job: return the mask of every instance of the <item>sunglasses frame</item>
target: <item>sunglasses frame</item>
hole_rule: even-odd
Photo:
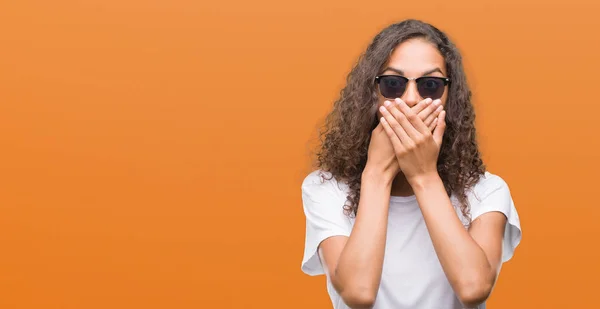
[[[379,84],[382,77],[393,77],[405,79],[407,80],[407,83],[414,80],[416,84],[420,79],[429,78],[433,78],[438,79],[443,81],[444,85],[444,87],[448,86],[451,82],[450,78],[446,77],[433,76],[429,76],[413,77],[411,78],[399,75],[388,74],[386,75],[380,75],[375,77],[375,81],[379,88]],[[407,87],[404,91],[402,95],[406,92]],[[386,98],[389,99],[396,99],[394,98]],[[379,89],[380,93],[381,93],[381,89]],[[419,95],[421,95],[420,92]]]

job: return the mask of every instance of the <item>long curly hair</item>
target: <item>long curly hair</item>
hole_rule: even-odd
[[[448,91],[448,98],[445,106],[446,114],[446,127],[437,164],[438,172],[443,182],[448,196],[453,196],[458,200],[462,214],[466,217],[470,217],[470,209],[466,193],[480,178],[485,172],[485,167],[481,158],[476,139],[475,118],[474,108],[471,102],[471,92],[467,84],[462,62],[462,58],[457,48],[442,31],[427,23],[418,20],[410,19],[388,26],[376,35],[347,76],[346,85],[341,91],[338,99],[334,102],[333,109],[326,117],[324,124],[319,131],[320,146],[316,153],[316,165],[322,171],[328,172],[338,181],[345,182],[350,190],[344,208],[347,215],[356,215],[360,198],[361,176],[366,164],[371,133],[378,124],[377,114],[378,100],[377,88],[374,78],[383,68],[395,47],[405,41],[415,38],[421,38],[435,45],[445,60],[448,76],[451,80]]]

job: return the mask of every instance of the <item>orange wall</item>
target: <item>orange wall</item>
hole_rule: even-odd
[[[14,0],[0,3],[0,308],[329,308],[323,277],[315,278],[303,275],[300,270],[304,236],[304,219],[301,207],[300,184],[307,170],[307,145],[317,124],[329,109],[350,68],[372,37],[387,24],[409,17],[428,20],[447,32],[462,50],[475,101],[482,148],[488,168],[508,181],[523,222],[524,239],[513,260],[504,267],[488,308],[573,308],[596,303],[600,260],[597,244],[600,235],[598,191],[600,148],[597,125],[600,109],[598,94],[600,39],[597,1],[572,0],[568,6],[547,1],[393,1],[381,0],[366,6],[366,1],[222,1],[60,0],[50,1]]]

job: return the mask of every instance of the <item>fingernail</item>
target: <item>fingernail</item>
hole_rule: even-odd
[[[427,98],[426,100],[428,105],[429,104],[433,101],[432,100],[431,98]]]
[[[390,102],[386,100],[384,103],[385,106],[389,107],[391,104]]]
[[[443,106],[439,106],[436,110],[437,111],[442,111],[443,110]]]
[[[437,99],[433,102],[435,106],[436,105],[440,105],[441,104],[441,100]]]
[[[383,107],[381,107],[378,109],[382,112],[385,112],[386,110],[386,108],[382,106]]]

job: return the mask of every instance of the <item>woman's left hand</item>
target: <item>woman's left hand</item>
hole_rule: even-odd
[[[446,127],[445,116],[447,112],[443,111],[438,115],[437,124],[432,134],[430,130],[418,116],[411,109],[407,104],[400,99],[396,99],[395,103],[387,101],[380,109],[383,116],[380,120],[388,136],[391,140],[399,165],[409,184],[419,180],[419,178],[426,177],[437,174],[437,162],[444,132]]]

